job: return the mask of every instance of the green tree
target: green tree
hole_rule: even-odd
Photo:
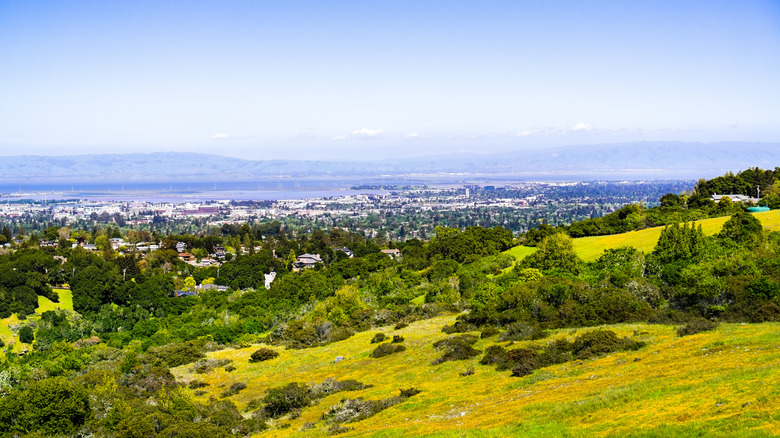
[[[751,213],[743,212],[739,212],[731,216],[729,220],[725,222],[721,231],[717,237],[732,239],[735,243],[748,248],[755,248],[759,243],[763,241],[763,227],[760,221],[754,217]]]
[[[537,246],[537,251],[527,257],[523,261],[523,265],[529,267],[536,268],[542,271],[557,270],[578,274],[580,269],[581,261],[573,247],[573,242],[570,237],[562,233],[554,233],[544,238]]]
[[[91,416],[89,397],[85,389],[61,377],[31,382],[25,391],[13,392],[8,396],[0,400],[0,423],[10,432],[19,432],[23,434],[35,431],[48,435],[68,434],[86,422]]]
[[[34,340],[34,333],[33,329],[29,326],[25,326],[21,328],[19,332],[19,336],[20,342],[30,344],[35,341]]]

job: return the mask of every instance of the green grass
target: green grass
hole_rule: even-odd
[[[172,370],[179,381],[202,380],[211,384],[197,400],[204,402],[238,381],[248,384],[247,389],[231,398],[242,411],[250,400],[262,397],[267,389],[293,382],[318,383],[326,378],[353,379],[375,386],[356,392],[334,394],[303,410],[299,418],[278,420],[263,436],[297,436],[305,421],[317,424],[306,436],[328,436],[327,424],[319,418],[331,406],[346,398],[380,399],[398,394],[399,389],[413,387],[423,390],[420,394],[362,421],[346,425],[356,428],[343,436],[520,437],[545,436],[766,436],[780,429],[780,411],[774,408],[780,400],[780,387],[766,383],[780,381],[780,323],[748,324],[724,324],[714,331],[678,338],[672,325],[624,324],[609,327],[621,336],[634,336],[634,332],[648,332],[635,338],[649,343],[644,349],[548,367],[520,379],[477,363],[480,357],[433,366],[429,364],[440,355],[430,344],[447,336],[440,331],[443,325],[453,323],[454,314],[414,323],[399,331],[390,327],[359,333],[347,340],[317,348],[302,350],[278,350],[281,356],[268,362],[249,364],[248,357],[258,346],[207,353],[208,357],[232,359],[236,370],[230,373],[220,369],[201,375],[192,373],[187,365]],[[377,346],[369,341],[377,331],[405,336],[406,351],[375,360],[368,355]],[[571,339],[589,328],[554,332],[551,337],[534,343],[540,345],[561,336]],[[479,340],[475,348],[483,350],[496,340]],[[475,374],[464,377],[459,373],[474,367]],[[340,354],[347,359],[337,364],[332,360]],[[514,346],[524,346],[532,342],[517,342]]]
[[[71,290],[61,289],[54,289],[58,294],[59,298],[59,302],[55,303],[43,296],[38,296],[38,307],[34,315],[29,315],[29,319],[34,320],[40,315],[47,311],[61,309],[73,311],[72,294]],[[11,317],[0,319],[0,336],[7,345],[14,342],[14,347],[12,351],[18,352],[25,344],[20,343],[17,338],[13,336],[13,332],[10,328],[11,325],[19,324],[20,322],[16,315],[12,315]]]
[[[72,311],[73,307],[72,291],[65,289],[53,289],[59,295],[59,302],[55,303],[45,297],[38,295],[38,307],[36,310],[36,314],[41,314],[47,311],[61,309]]]
[[[663,227],[655,227],[637,231],[613,235],[585,237],[574,239],[574,248],[583,261],[594,261],[602,254],[605,249],[613,249],[628,245],[647,253],[652,252],[659,238]],[[780,209],[767,212],[756,213],[752,214],[761,221],[765,229],[772,231],[780,231]],[[694,222],[697,226],[701,224],[704,235],[713,235],[718,233],[729,217],[719,217]],[[504,252],[514,256],[518,261],[535,251],[535,248],[519,246]]]

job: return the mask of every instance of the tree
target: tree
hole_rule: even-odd
[[[12,432],[19,432],[25,434],[33,431],[37,431],[50,436],[70,433],[89,419],[91,415],[89,403],[89,397],[85,389],[60,377],[31,382],[25,391],[15,392],[0,400],[0,423]]]
[[[762,233],[763,227],[760,221],[751,214],[746,212],[739,212],[731,216],[729,220],[725,222],[721,231],[717,237],[732,239],[735,243],[748,248],[755,248],[763,239]]]
[[[25,326],[20,329],[19,334],[19,338],[22,343],[30,344],[35,341],[34,340],[34,334],[33,329],[29,326]]]
[[[536,268],[542,271],[553,270],[561,270],[575,274],[579,273],[581,261],[573,247],[573,240],[568,236],[561,233],[554,233],[544,238],[537,246],[537,251],[523,260],[523,265]]]

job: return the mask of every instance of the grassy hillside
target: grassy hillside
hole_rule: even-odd
[[[63,309],[73,311],[72,296],[72,291],[63,289],[53,289],[59,294],[59,303],[55,303],[43,296],[38,296],[38,307],[36,310],[36,315],[39,315],[49,310]],[[30,347],[26,344],[19,343],[17,336],[15,338],[9,326],[21,323],[15,314],[11,316],[0,320],[0,337],[6,345],[14,343],[14,347],[13,351],[20,351],[23,346]],[[35,319],[35,315],[29,317]]]
[[[405,336],[406,351],[377,359],[368,356],[376,345],[369,343],[376,331],[360,333],[350,339],[318,348],[302,350],[278,350],[280,356],[267,362],[249,364],[248,359],[257,346],[208,353],[209,358],[233,360],[234,372],[219,368],[203,374],[193,373],[189,364],[172,370],[179,381],[201,380],[209,384],[197,399],[218,398],[232,383],[243,382],[248,388],[230,398],[243,410],[252,399],[261,398],[267,389],[293,382],[312,384],[322,382],[325,378],[352,379],[375,386],[361,391],[335,393],[304,409],[298,418],[277,420],[262,436],[279,437],[300,435],[305,422],[316,424],[305,436],[328,436],[328,423],[319,417],[343,398],[376,400],[398,395],[398,390],[414,387],[422,392],[365,420],[344,425],[355,428],[344,436],[581,436],[763,436],[780,431],[780,412],[775,408],[780,399],[780,387],[766,383],[780,381],[780,323],[722,325],[716,331],[678,338],[672,326],[631,324],[608,327],[621,335],[648,342],[641,350],[543,368],[523,378],[509,377],[509,371],[498,372],[492,367],[477,364],[480,357],[434,366],[430,363],[440,355],[431,344],[445,337],[440,327],[454,321],[454,315],[416,322],[399,331],[388,327],[381,332]],[[573,338],[587,329],[557,331],[552,337],[539,341],[517,342],[516,347],[533,342],[543,344],[557,337]],[[478,342],[475,347],[481,350],[495,343],[496,337]],[[344,355],[346,360],[334,364],[334,357]],[[472,367],[474,375],[459,375]]]
[[[612,249],[624,246],[630,246],[648,253],[654,249],[663,227],[655,227],[642,230],[613,235],[585,237],[574,239],[574,247],[580,257],[585,261],[592,261],[598,258],[605,249]],[[765,228],[771,231],[780,231],[780,209],[767,212],[754,213],[755,217],[759,219]],[[694,224],[700,224],[705,235],[713,235],[718,233],[729,217],[721,217],[698,221]],[[532,253],[536,248],[524,247],[515,247],[505,252],[519,260]]]

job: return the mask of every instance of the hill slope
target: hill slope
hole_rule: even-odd
[[[278,419],[263,436],[297,436],[305,423],[314,423],[305,436],[328,436],[328,422],[320,417],[343,398],[377,400],[398,395],[398,390],[414,387],[422,392],[367,419],[344,425],[355,428],[342,436],[658,436],[697,436],[706,432],[710,436],[767,436],[780,428],[780,414],[774,409],[780,398],[780,388],[765,382],[780,382],[780,323],[748,325],[726,324],[714,331],[678,338],[671,326],[641,324],[610,326],[617,334],[648,342],[643,349],[543,368],[521,379],[477,363],[480,357],[433,366],[431,362],[440,355],[431,344],[445,337],[440,327],[454,321],[453,315],[413,323],[402,330],[384,329],[383,333],[404,335],[407,351],[376,359],[368,356],[376,345],[369,342],[376,331],[360,333],[348,339],[322,347],[303,350],[280,350],[278,359],[252,364],[247,361],[257,346],[208,353],[209,358],[233,360],[234,372],[219,368],[203,374],[192,373],[190,364],[172,370],[183,383],[198,379],[209,384],[198,400],[217,397],[233,383],[246,383],[247,389],[229,398],[243,410],[251,400],[261,398],[267,390],[293,382],[316,384],[327,378],[356,380],[374,387],[353,392],[338,392],[301,411],[299,417]],[[591,329],[559,330],[552,337],[539,341],[518,342],[515,346],[546,342],[559,337],[571,338]],[[495,343],[495,337],[474,344],[480,351]],[[472,367],[474,375],[459,375]],[[335,356],[347,358],[334,364]]]
[[[612,249],[624,246],[630,246],[638,249],[646,253],[652,252],[664,227],[655,227],[642,230],[613,235],[586,237],[574,239],[574,247],[580,257],[585,261],[591,261],[597,259],[605,249]],[[780,210],[768,211],[770,212],[753,213],[756,218],[760,220],[765,229],[772,231],[780,231]],[[706,219],[694,222],[697,226],[701,224],[704,235],[713,235],[719,233],[723,225],[729,218],[729,216],[716,218]]]

